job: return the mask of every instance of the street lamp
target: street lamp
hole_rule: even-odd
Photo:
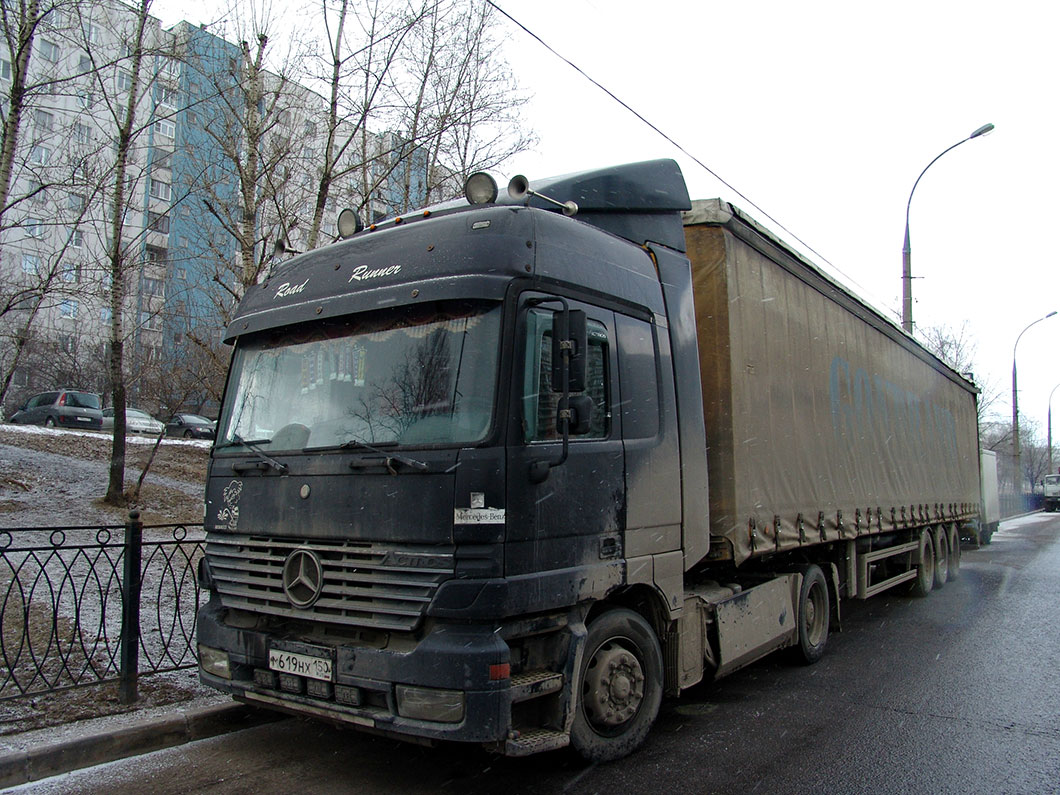
[[[909,196],[907,203],[906,219],[903,252],[903,302],[902,321],[903,329],[908,333],[913,333],[911,282],[911,252],[909,226],[909,217],[912,198],[919,181],[930,167],[945,154],[963,143],[991,132],[995,128],[991,122],[978,128],[966,138],[959,141],[946,149],[934,158],[922,171],[915,182]]]
[[[1021,331],[1016,340],[1013,350],[1012,388],[1013,463],[1014,467],[1014,484],[1017,494],[1021,493],[1022,483],[1022,474],[1020,456],[1019,423],[1018,412],[1017,378],[1016,351],[1018,344],[1024,333],[1035,325],[1053,316],[1057,315],[1057,311],[1053,311],[1032,322]]]
[[[1054,394],[1057,388],[1060,388],[1060,382],[1050,392],[1047,416],[1047,435],[1048,457],[1048,471],[1051,475],[1053,472],[1052,432],[1051,413],[1051,405]]]

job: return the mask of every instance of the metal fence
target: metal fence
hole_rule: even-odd
[[[194,667],[197,663],[194,625],[200,597],[194,574],[206,540],[201,525],[144,526],[134,511],[126,525],[0,529],[0,701],[106,682],[119,682],[120,699],[127,704],[137,698],[137,676]]]

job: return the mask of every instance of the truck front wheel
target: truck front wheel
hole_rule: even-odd
[[[657,716],[661,703],[663,683],[663,662],[659,642],[652,628],[642,616],[628,609],[615,609],[602,614],[590,624],[576,688],[577,707],[571,730],[571,743],[581,756],[590,762],[607,762],[626,756],[642,744]]]

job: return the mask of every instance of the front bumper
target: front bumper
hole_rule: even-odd
[[[334,655],[332,686],[323,688],[296,681],[299,677],[287,678],[287,691],[268,671],[269,644],[280,639],[263,630],[238,628],[225,623],[226,611],[215,597],[199,610],[198,637],[199,645],[228,653],[231,679],[211,674],[200,667],[200,681],[242,700],[285,711],[312,715],[392,735],[439,740],[486,743],[502,740],[508,735],[511,710],[510,679],[490,677],[508,669],[509,649],[489,625],[438,625],[420,640],[396,651],[330,642]],[[402,685],[464,693],[464,713],[458,722],[446,722],[415,719],[399,715],[397,688]]]

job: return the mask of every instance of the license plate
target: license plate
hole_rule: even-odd
[[[75,419],[79,422],[84,422],[88,423],[92,421],[91,418],[79,417]]]
[[[269,668],[274,671],[302,676],[323,681],[333,681],[333,667],[331,659],[274,649],[269,650]]]

